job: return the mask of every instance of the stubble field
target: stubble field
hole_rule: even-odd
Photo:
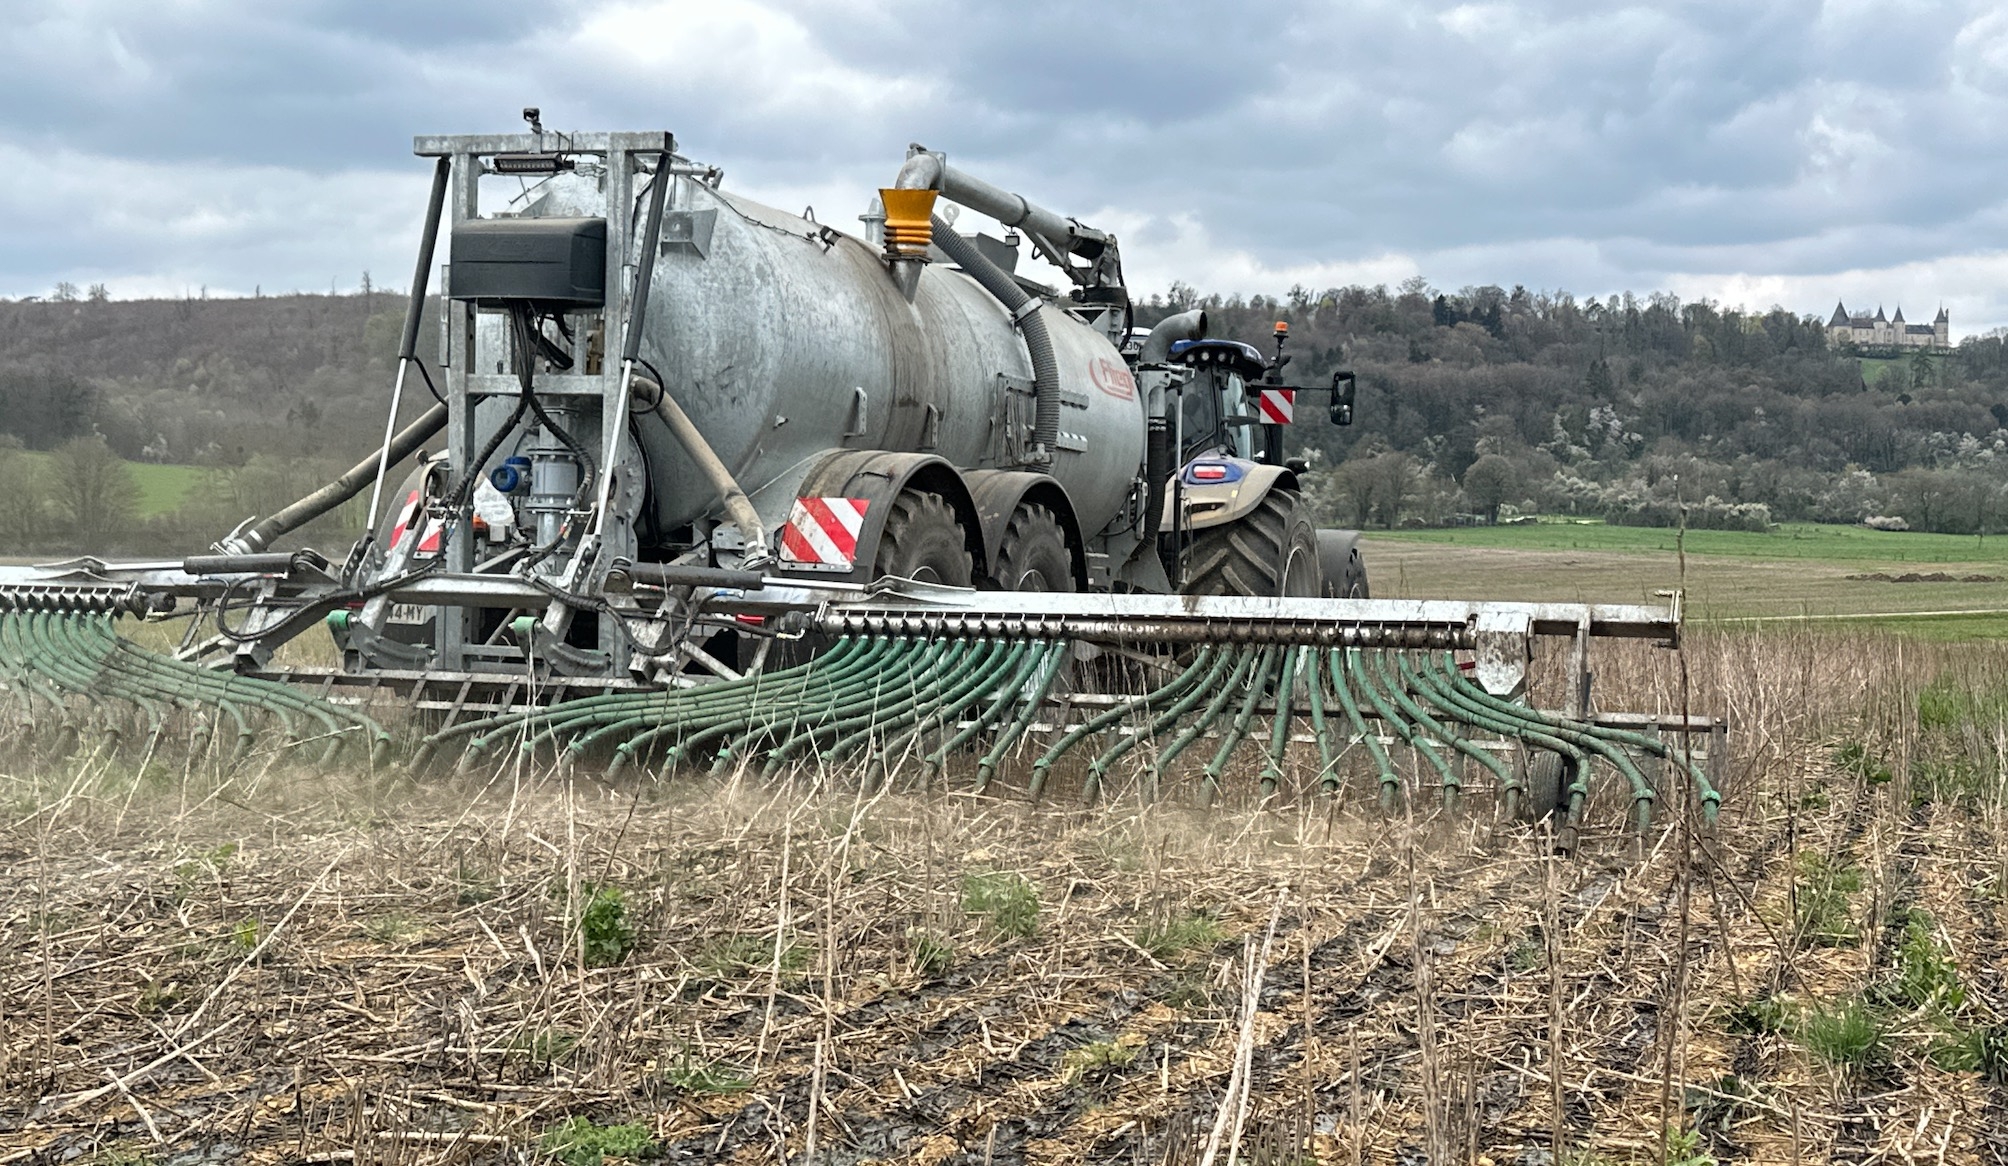
[[[1600,783],[1578,852],[1557,858],[1543,829],[1503,821],[1479,782],[1455,814],[1421,795],[1384,815],[1365,783],[1257,801],[1252,756],[1212,810],[1120,786],[1095,805],[947,788],[864,791],[842,771],[779,784],[682,776],[613,782],[519,767],[417,781],[396,771],[316,773],[262,753],[234,766],[98,752],[46,758],[17,734],[0,754],[0,1162],[744,1162],[1069,1163],[1638,1162],[2008,1162],[2008,988],[2003,987],[2008,650],[1851,627],[1697,628],[1681,654],[1640,646],[1600,648],[1598,699],[1609,708],[1722,713],[1735,726],[1722,821],[1712,833],[1668,790],[1652,834],[1630,835],[1618,790]]]

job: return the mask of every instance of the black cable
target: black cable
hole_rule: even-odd
[[[518,401],[508,420],[496,430],[456,487],[450,501],[450,508],[455,515],[463,513],[471,502],[473,492],[485,466],[520,423],[532,400],[532,367],[526,339],[521,334],[526,312],[520,308],[511,312],[509,317],[519,389]],[[469,425],[472,421],[471,400]]]
[[[572,509],[581,509],[597,479],[597,464],[590,452],[550,416],[535,393],[532,381],[533,355],[530,350],[533,346],[555,349],[532,317],[529,305],[516,305],[511,312],[512,324],[516,330],[519,350],[519,378],[522,394],[534,416],[560,441],[581,467],[580,483],[573,497]],[[485,458],[477,465],[485,465]]]
[[[573,366],[573,357],[542,332],[542,319],[555,317],[540,317],[530,325],[529,338],[537,354],[560,369],[569,371]],[[568,341],[571,337],[569,328],[560,316],[555,318],[561,333]]]
[[[613,621],[615,627],[631,650],[651,657],[660,654],[663,649],[677,640],[677,636],[666,636],[662,642],[653,645],[643,641],[629,629],[621,612],[604,599],[568,591],[532,573],[523,577],[532,587],[577,610],[592,612]]]
[[[658,407],[662,398],[667,392],[667,379],[645,358],[637,356],[636,363],[646,370],[653,376],[656,389],[656,398],[648,404],[651,411]]]
[[[550,416],[534,393],[526,393],[530,408],[540,422],[555,435],[579,463],[581,468],[580,483],[573,498],[573,509],[582,509],[585,500],[589,497],[597,476],[597,464],[590,452]]]
[[[429,391],[437,403],[445,405],[446,401],[434,383],[422,359],[413,356],[412,362],[417,368]]]

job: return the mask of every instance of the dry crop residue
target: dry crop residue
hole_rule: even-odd
[[[534,773],[415,786],[396,776],[316,777],[280,768],[135,772],[100,760],[24,763],[0,784],[0,1162],[386,1162],[555,1161],[1073,1163],[1226,1161],[1530,1160],[1560,1130],[1572,1153],[1656,1159],[1664,1130],[1716,1161],[1998,1161],[2008,1052],[1999,907],[2008,855],[1996,737],[1963,712],[1937,738],[1916,728],[1919,693],[1951,670],[1983,675],[2005,663],[1881,638],[1769,633],[1693,640],[1691,705],[1731,715],[1738,739],[1723,825],[1712,839],[1687,829],[1670,788],[1652,836],[1628,836],[1620,791],[1601,787],[1578,855],[1549,859],[1542,834],[1476,812],[1379,815],[1364,797],[1197,809],[1116,798],[1096,808],[934,792],[676,782],[603,784]],[[1670,656],[1641,647],[1600,669],[1598,690],[1626,707],[1680,707]],[[1253,1009],[1242,991],[1267,942]],[[1552,1112],[1551,1063],[1560,1061],[1562,1114]]]

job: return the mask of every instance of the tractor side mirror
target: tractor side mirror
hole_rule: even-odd
[[[1347,426],[1352,423],[1356,386],[1356,375],[1349,371],[1335,371],[1332,376],[1332,384],[1329,407],[1331,423],[1337,426]]]

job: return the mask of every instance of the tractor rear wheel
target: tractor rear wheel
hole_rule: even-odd
[[[1006,526],[992,579],[1002,591],[1071,592],[1076,589],[1073,562],[1062,525],[1051,508],[1035,503],[1025,502],[1018,505]]]
[[[893,500],[874,559],[874,576],[896,576],[917,581],[961,587],[970,587],[973,567],[964,532],[950,504],[937,493],[906,489]]]
[[[1192,594],[1266,596],[1319,596],[1322,587],[1315,533],[1299,492],[1278,488],[1271,491],[1253,511],[1239,519],[1192,533],[1184,591]]]

